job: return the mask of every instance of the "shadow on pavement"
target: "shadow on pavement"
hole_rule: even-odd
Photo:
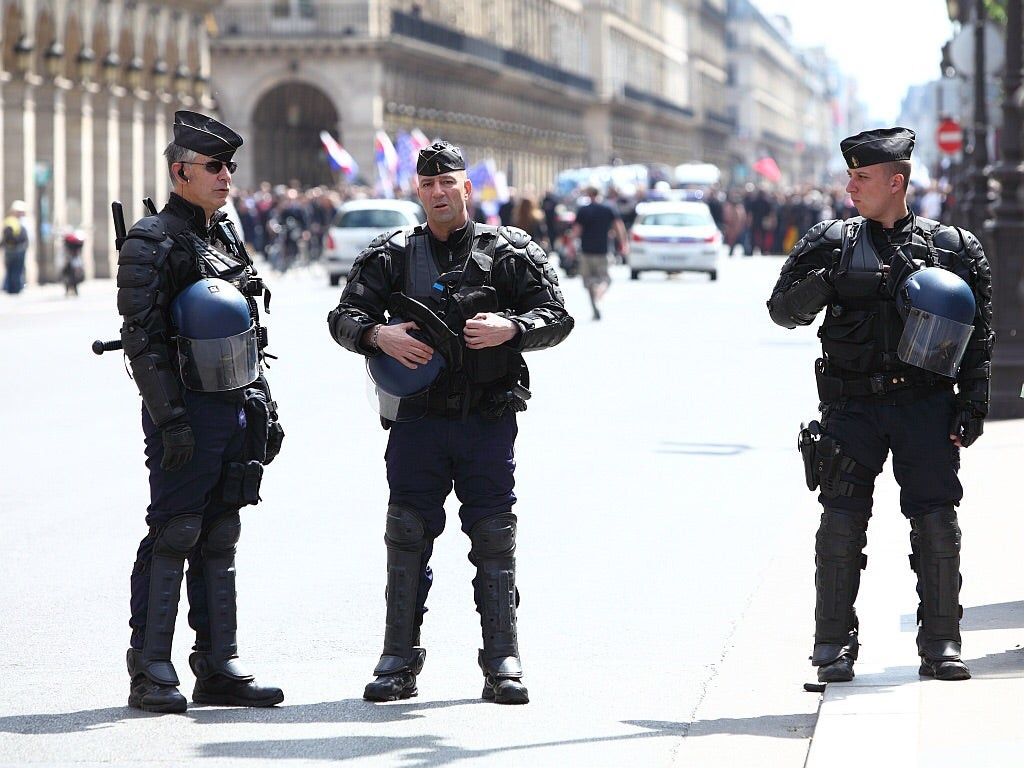
[[[975,630],[1008,629],[1024,627],[1024,601],[1009,602],[969,607],[965,607],[961,623],[961,630]]]
[[[640,732],[616,736],[605,736],[499,746],[493,748],[473,749],[445,743],[449,737],[441,735],[427,735],[412,737],[341,737],[321,739],[277,740],[211,743],[202,746],[202,758],[256,759],[261,758],[340,760],[401,755],[402,765],[425,767],[446,765],[460,761],[519,751],[578,745],[582,746],[613,742],[620,743],[652,738],[680,738],[724,734],[774,736],[784,738],[807,739],[813,730],[814,715],[798,714],[745,718],[727,718],[689,723],[654,721],[622,721],[627,725],[645,729]],[[391,705],[378,708],[399,710],[403,716],[410,714],[420,705]],[[457,702],[442,702],[435,706],[446,706]]]

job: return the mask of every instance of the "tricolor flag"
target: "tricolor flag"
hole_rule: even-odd
[[[394,146],[385,131],[377,131],[375,135],[375,160],[383,194],[388,197],[392,197],[397,181],[399,159]]]
[[[358,174],[358,165],[354,159],[326,130],[320,132],[320,139],[324,148],[327,153],[332,170],[342,172],[346,175],[346,179],[350,181]]]
[[[397,134],[395,145],[398,161],[397,178],[400,185],[405,189],[413,188],[419,151],[431,143],[419,129],[414,129],[409,133],[401,131]]]

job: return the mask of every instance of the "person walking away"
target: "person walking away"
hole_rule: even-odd
[[[943,680],[965,680],[971,675],[961,656],[959,591],[961,535],[956,512],[964,491],[958,478],[961,451],[980,438],[989,406],[989,383],[993,342],[991,275],[981,244],[971,232],[912,214],[906,203],[915,133],[896,127],[862,132],[840,142],[850,177],[846,188],[859,214],[846,220],[824,220],[806,232],[790,254],[767,303],[772,321],[786,328],[809,325],[823,308],[827,311],[818,333],[823,349],[815,369],[821,417],[799,433],[807,483],[823,507],[815,547],[815,635],[811,661],[820,682],[851,681],[859,649],[859,624],[855,610],[875,482],[890,452],[902,513],[910,522],[911,565],[917,577],[919,674]]]
[[[369,701],[390,701],[415,696],[426,653],[419,640],[433,573],[429,564],[434,541],[445,528],[445,500],[453,489],[460,502],[461,530],[469,536],[474,598],[481,622],[482,646],[476,659],[484,677],[483,698],[499,704],[526,704],[529,699],[518,648],[516,566],[517,515],[513,513],[517,414],[527,409],[529,374],[522,353],[556,346],[568,336],[575,323],[566,311],[557,276],[545,253],[522,229],[482,225],[469,219],[467,205],[473,191],[462,150],[441,140],[418,153],[417,192],[427,218],[426,224],[381,234],[357,257],[338,305],[327,315],[330,335],[342,348],[364,356],[376,390],[382,425],[390,431],[384,456],[390,493],[385,524],[387,556],[386,619],[383,651],[362,696]]]
[[[616,209],[604,203],[602,195],[596,187],[590,187],[585,191],[590,201],[577,211],[573,227],[573,237],[579,239],[581,255],[579,271],[590,299],[594,320],[601,320],[599,305],[610,284],[609,265],[610,237],[614,236],[618,248],[623,258],[628,252],[628,239],[621,217]]]
[[[25,284],[25,261],[29,240],[29,236],[25,221],[27,206],[23,200],[15,200],[11,204],[5,217],[2,240],[5,253],[5,274],[3,286],[4,291],[12,295],[20,293]]]
[[[235,553],[241,530],[241,507],[257,503],[264,468],[278,453],[284,435],[263,369],[267,335],[260,321],[256,298],[269,296],[235,228],[220,210],[228,196],[236,164],[232,159],[243,138],[210,116],[183,110],[174,114],[173,139],[164,151],[173,190],[163,210],[135,222],[119,245],[117,307],[123,318],[120,339],[142,401],[141,417],[150,490],[146,519],[148,531],[139,546],[131,578],[131,637],[126,659],[130,678],[129,707],[154,712],[184,712],[187,707],[170,654],[185,562],[190,625],[196,634],[189,663],[196,678],[192,699],[199,704],[264,707],[283,701],[280,688],[258,685],[238,657]]]
[[[84,263],[82,257],[82,248],[84,244],[84,233],[80,230],[73,230],[64,236],[64,254],[65,262],[60,273],[65,286],[65,296],[78,296],[78,284],[84,281]]]

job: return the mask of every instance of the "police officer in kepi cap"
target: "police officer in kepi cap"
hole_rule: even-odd
[[[574,328],[546,253],[520,229],[479,224],[469,219],[466,206],[472,190],[461,149],[441,141],[419,152],[417,194],[426,212],[427,224],[386,233],[373,240],[355,261],[339,304],[327,317],[331,336],[343,347],[366,357],[382,422],[390,431],[385,458],[390,493],[385,529],[388,565],[384,649],[363,697],[376,702],[416,696],[416,678],[424,665],[425,651],[418,642],[432,576],[429,564],[434,540],[445,527],[444,503],[453,487],[459,500],[461,527],[471,540],[470,559],[475,566],[474,595],[484,638],[477,660],[484,677],[483,697],[505,705],[528,702],[517,643],[515,565],[517,518],[513,512],[516,420],[530,394],[523,352],[555,346]]]
[[[823,356],[815,363],[821,418],[800,431],[808,488],[818,488],[823,511],[816,539],[815,637],[812,658],[819,682],[851,681],[858,652],[858,622],[854,607],[859,585],[875,481],[890,451],[904,516],[910,521],[911,563],[917,577],[919,675],[959,681],[971,676],[961,657],[959,573],[961,536],[956,509],[963,495],[958,473],[961,451],[981,436],[989,405],[990,364],[993,343],[991,271],[980,244],[972,233],[912,214],[905,203],[915,136],[912,130],[899,127],[862,132],[840,142],[850,178],[846,189],[860,214],[846,221],[826,220],[812,227],[791,251],[767,304],[773,321],[787,329],[811,324],[822,309],[826,310],[819,332]]]
[[[270,298],[238,235],[222,211],[236,166],[232,159],[243,138],[212,117],[181,110],[174,115],[174,138],[164,151],[174,189],[164,209],[137,221],[118,244],[117,299],[123,348],[142,399],[142,423],[150,487],[146,537],[141,541],[131,579],[131,639],[127,657],[130,685],[129,706],[153,712],[185,712],[187,705],[170,655],[181,583],[186,560],[189,622],[197,635],[189,663],[196,676],[193,698],[196,703],[263,707],[283,701],[281,689],[258,685],[238,660],[234,558],[240,531],[240,507],[258,502],[263,468],[279,451],[283,434],[262,368],[267,335],[260,322],[256,297]]]

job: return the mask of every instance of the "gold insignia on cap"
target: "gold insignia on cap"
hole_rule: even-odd
[[[439,162],[435,161],[435,165],[437,173],[440,174],[441,172],[440,166]]]
[[[860,163],[856,156],[851,156],[850,159],[850,163],[851,167],[855,168],[859,167]]]

